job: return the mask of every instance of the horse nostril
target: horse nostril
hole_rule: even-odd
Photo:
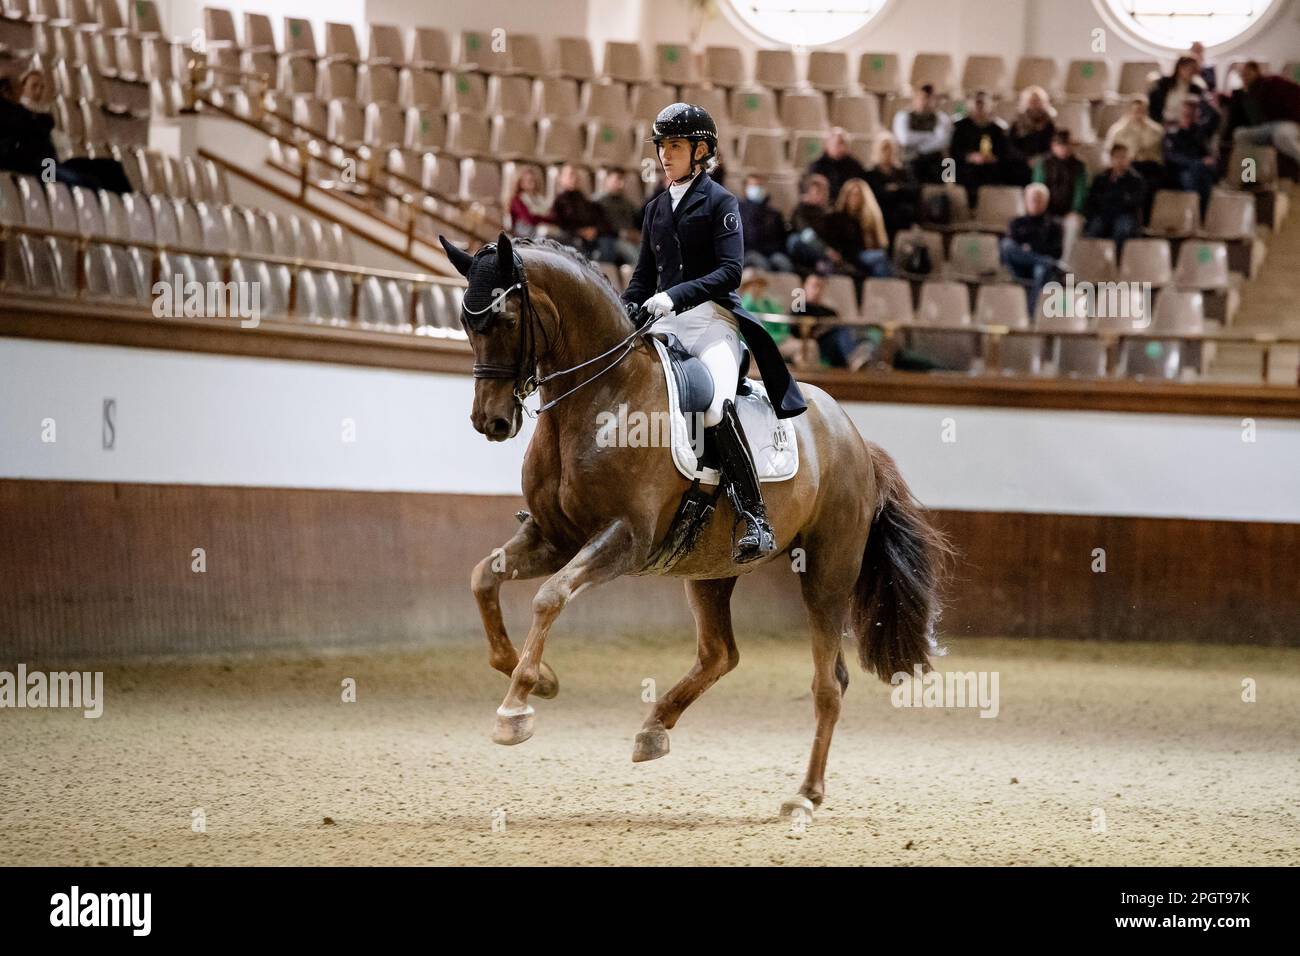
[[[510,430],[510,422],[504,418],[495,418],[488,424],[488,434],[493,437],[504,437],[508,435]]]

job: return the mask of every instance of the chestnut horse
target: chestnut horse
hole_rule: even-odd
[[[534,733],[534,711],[528,697],[553,698],[559,689],[555,673],[542,659],[546,639],[561,610],[580,592],[621,576],[645,573],[689,483],[676,468],[669,450],[659,447],[598,447],[598,415],[625,403],[630,411],[667,412],[665,373],[656,350],[640,336],[609,281],[579,253],[548,240],[513,240],[503,234],[473,257],[443,240],[450,261],[469,281],[461,316],[476,358],[472,427],[492,441],[510,440],[521,427],[523,401],[536,387],[543,403],[523,464],[522,489],[529,508],[516,535],[474,567],[471,580],[489,644],[491,666],[512,678],[491,739],[506,746],[524,742]],[[800,466],[794,478],[762,486],[778,549],[760,561],[736,566],[731,558],[734,513],[724,497],[692,550],[666,573],[682,579],[697,626],[697,659],[687,675],[660,697],[636,738],[633,761],[651,760],[669,753],[669,732],[696,697],[736,666],[739,658],[730,615],[730,599],[739,576],[793,551],[811,627],[816,728],[808,769],[798,795],[785,802],[783,812],[810,811],[823,800],[826,759],[848,679],[840,642],[851,636],[862,668],[888,682],[893,673],[927,667],[938,613],[937,577],[948,551],[943,536],[929,524],[888,454],[862,439],[848,416],[825,391],[801,384],[809,409],[789,422],[798,435]],[[534,597],[531,627],[518,656],[503,621],[498,592],[503,581],[536,578],[549,575]]]

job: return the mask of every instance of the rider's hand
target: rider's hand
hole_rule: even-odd
[[[674,311],[674,305],[669,295],[665,292],[660,292],[643,303],[643,307],[657,318],[672,314]]]

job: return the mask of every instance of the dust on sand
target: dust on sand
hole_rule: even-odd
[[[826,802],[803,832],[776,811],[799,784],[813,734],[809,646],[799,637],[742,640],[740,666],[696,702],[673,731],[669,756],[647,764],[631,764],[632,739],[650,705],[641,699],[647,677],[664,692],[690,665],[694,643],[687,636],[567,644],[557,631],[546,653],[562,684],[557,699],[537,702],[537,736],[516,748],[495,746],[488,739],[507,678],[490,670],[477,640],[348,656],[311,655],[153,662],[106,667],[104,715],[95,721],[68,710],[0,710],[0,831],[6,863],[72,865],[370,864],[993,864],[1300,864],[1300,650],[962,639],[939,668],[999,672],[1000,713],[986,720],[973,709],[895,709],[888,686],[854,670],[831,752]],[[341,702],[343,679],[356,679],[357,702]],[[1257,681],[1257,702],[1242,701],[1242,679]],[[206,832],[194,832],[195,811],[201,811]]]

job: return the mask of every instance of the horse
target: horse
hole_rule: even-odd
[[[763,485],[768,512],[778,540],[774,553],[742,566],[732,561],[733,510],[723,500],[689,552],[664,573],[647,568],[689,484],[662,447],[597,446],[598,416],[625,405],[651,413],[669,409],[663,364],[605,276],[579,252],[548,239],[512,239],[503,233],[473,256],[442,239],[452,265],[469,280],[460,317],[475,356],[471,426],[490,441],[509,441],[521,428],[526,398],[536,390],[542,399],[520,477],[527,506],[515,535],[473,567],[470,584],[485,628],[491,666],[511,678],[491,736],[497,744],[518,745],[534,735],[535,711],[528,698],[553,699],[560,689],[555,671],[542,659],[547,636],[566,605],[585,590],[624,575],[663,573],[682,578],[697,630],[696,659],[686,676],[660,697],[635,738],[632,760],[640,763],[669,754],[669,734],[689,705],[739,663],[729,604],[739,577],[796,551],[802,597],[810,621],[816,727],[808,769],[797,794],[782,803],[781,814],[810,813],[824,801],[826,759],[849,679],[841,643],[851,637],[862,669],[888,682],[894,673],[929,669],[931,654],[942,653],[936,641],[940,580],[951,551],[944,536],[930,523],[887,453],[862,438],[845,412],[823,389],[800,384],[809,408],[790,422],[798,435],[800,465],[793,479]],[[508,635],[498,599],[502,582],[547,577],[532,601],[532,622],[519,655]]]

